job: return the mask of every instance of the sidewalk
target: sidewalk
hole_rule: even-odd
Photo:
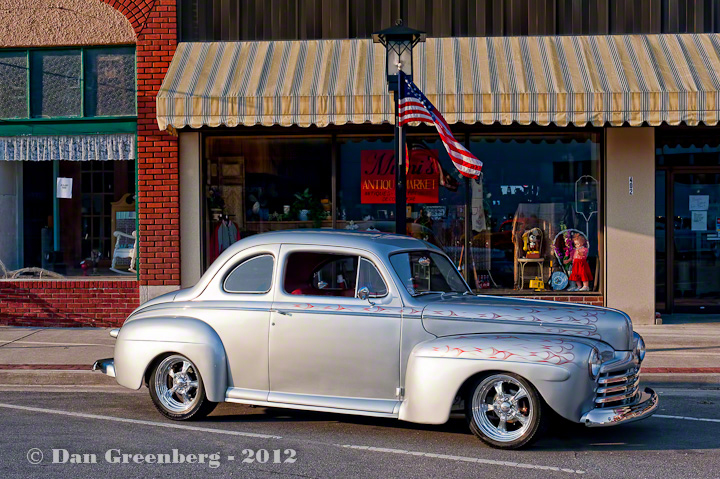
[[[0,326],[0,385],[14,384],[57,385],[114,385],[114,379],[90,370],[94,360],[113,356],[114,339],[109,336],[109,328],[31,328]],[[647,353],[642,371],[643,382],[657,384],[685,384],[699,386],[720,387],[720,322],[711,322],[649,326],[637,326],[635,330],[645,338]]]

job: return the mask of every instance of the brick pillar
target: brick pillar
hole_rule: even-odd
[[[176,0],[103,0],[121,12],[131,21],[137,36],[138,169],[138,190],[137,194],[139,221],[140,247],[139,256],[140,270],[141,302],[158,294],[178,288],[180,283],[179,170],[177,137],[158,130],[156,119],[156,97],[177,46],[177,26]]]

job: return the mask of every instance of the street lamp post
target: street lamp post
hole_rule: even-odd
[[[400,69],[411,80],[413,71],[412,50],[417,43],[425,41],[426,33],[402,25],[402,20],[398,20],[395,26],[373,33],[373,42],[382,44],[386,49],[386,71],[389,90],[394,92],[395,114],[395,135],[396,175],[395,209],[396,233],[406,234],[406,207],[407,203],[406,192],[406,146],[404,129],[399,125],[399,116],[400,80],[399,73]]]

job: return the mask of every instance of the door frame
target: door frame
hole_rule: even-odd
[[[678,307],[675,305],[674,282],[675,275],[674,220],[674,204],[675,194],[674,183],[675,175],[680,174],[720,174],[720,167],[716,166],[656,166],[656,171],[665,171],[665,217],[665,247],[666,275],[665,279],[666,285],[665,312],[668,314],[679,313],[720,313],[720,306],[715,306],[705,305],[702,310],[700,307],[682,306]]]

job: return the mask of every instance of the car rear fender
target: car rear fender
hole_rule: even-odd
[[[411,354],[408,364],[405,385],[405,396],[399,412],[399,418],[406,421],[431,424],[442,424],[448,420],[453,401],[463,386],[478,377],[493,372],[511,372],[523,377],[535,386],[547,404],[560,415],[572,421],[579,421],[584,411],[592,407],[594,383],[589,376],[587,362],[592,346],[581,340],[535,335],[473,335],[437,338],[417,345]]]
[[[216,331],[208,324],[195,318],[187,317],[155,317],[151,318],[140,318],[129,321],[122,327],[118,335],[114,355],[114,363],[117,381],[120,385],[133,389],[140,389],[146,376],[151,375],[149,369],[158,358],[173,353],[181,354],[191,360],[198,368],[209,400],[215,402],[223,401],[228,386],[227,377],[227,361],[224,346]]]

